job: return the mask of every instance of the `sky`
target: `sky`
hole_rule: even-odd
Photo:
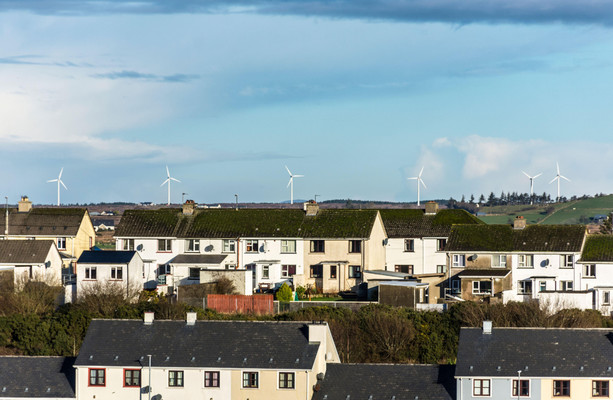
[[[366,1],[270,0],[236,1],[0,0],[0,195],[13,204],[24,194],[36,204],[56,203],[57,185],[45,181],[55,179],[63,167],[62,203],[167,201],[166,166],[180,183],[172,183],[172,203],[180,202],[183,196],[199,203],[239,202],[282,202],[290,199],[286,166],[295,174],[294,199],[351,199],[408,202],[417,200],[415,176],[424,167],[421,200],[529,190],[529,180],[521,173],[544,174],[535,180],[535,192],[556,195],[556,161],[570,182],[562,181],[562,196],[612,192],[613,180],[613,0],[574,1],[566,0],[392,0]]]

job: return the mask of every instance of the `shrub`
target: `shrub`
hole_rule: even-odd
[[[283,284],[278,290],[276,294],[277,299],[281,302],[290,302],[292,299],[292,291],[287,283],[283,283]]]

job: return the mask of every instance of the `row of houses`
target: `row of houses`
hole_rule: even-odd
[[[456,365],[342,364],[327,323],[230,321],[197,321],[195,313],[188,313],[185,321],[157,321],[147,312],[143,320],[92,320],[77,358],[0,356],[0,399],[92,399],[177,399],[356,400],[463,400],[487,398],[502,399],[545,399],[568,398],[577,399],[610,398],[610,387],[613,380],[613,331],[608,329],[493,328],[490,321],[484,321],[483,328],[461,328]]]

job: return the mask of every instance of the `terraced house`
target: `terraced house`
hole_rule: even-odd
[[[578,263],[581,267],[581,287],[592,292],[593,309],[600,311],[604,315],[612,315],[613,310],[611,297],[613,293],[613,236],[607,235],[591,235],[587,237],[580,259]]]
[[[447,296],[469,300],[478,300],[486,298],[505,302],[537,299],[558,306],[591,308],[591,295],[586,292],[583,282],[582,271],[576,264],[579,259],[585,238],[585,227],[568,225],[538,225],[526,226],[523,218],[517,218],[514,225],[457,225],[452,228],[446,249],[449,268],[447,287]]]

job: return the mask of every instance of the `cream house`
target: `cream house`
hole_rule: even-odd
[[[44,282],[50,285],[61,285],[61,272],[62,260],[53,240],[38,240],[34,241],[18,240],[0,240],[0,288],[9,288],[18,286],[32,280]]]

